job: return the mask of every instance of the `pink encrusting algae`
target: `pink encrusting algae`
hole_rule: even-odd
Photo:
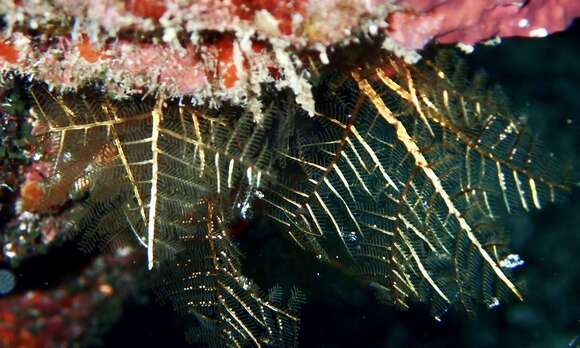
[[[487,1],[462,0],[442,1],[428,1],[407,0],[398,2],[403,10],[392,13],[389,18],[389,34],[397,44],[406,49],[420,49],[433,40],[439,43],[462,43],[471,45],[496,37],[510,37],[514,36],[529,37],[542,37],[554,32],[565,30],[574,18],[580,15],[580,2],[567,0],[555,0],[507,1],[503,0]]]

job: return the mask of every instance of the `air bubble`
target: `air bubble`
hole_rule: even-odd
[[[500,305],[500,302],[498,298],[496,297],[492,297],[491,301],[488,305],[488,308],[492,308],[496,307]]]
[[[500,266],[503,268],[510,269],[518,267],[524,264],[525,262],[521,259],[519,255],[515,254],[508,254],[504,259],[500,261]]]
[[[253,285],[253,284],[252,280],[248,279],[248,278],[243,276],[239,276],[238,279],[237,279],[244,290],[249,290]]]
[[[0,295],[5,295],[11,292],[14,288],[16,284],[16,281],[13,273],[9,270],[5,269],[1,269],[0,272]]]
[[[348,232],[344,232],[343,230],[342,234],[344,239],[349,242],[356,242],[358,238],[356,232],[352,231]]]

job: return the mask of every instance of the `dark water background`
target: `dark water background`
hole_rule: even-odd
[[[427,307],[419,304],[404,312],[377,302],[371,290],[341,269],[320,264],[312,256],[301,253],[272,226],[260,221],[255,222],[240,243],[247,256],[245,273],[266,289],[277,283],[288,287],[295,284],[307,294],[308,301],[303,310],[301,347],[482,347],[578,347],[580,340],[574,341],[580,331],[580,189],[576,190],[566,202],[523,216],[507,218],[501,223],[511,232],[511,252],[521,255],[526,265],[518,269],[515,276],[524,283],[525,301],[520,303],[513,301],[492,309],[481,308],[476,318],[470,319],[463,312],[451,310],[438,321],[431,317]],[[472,68],[485,70],[491,79],[501,84],[517,109],[528,115],[531,128],[544,140],[546,151],[554,152],[569,168],[580,168],[580,20],[570,30],[540,40],[508,39],[498,46],[480,46],[466,58]],[[188,323],[169,307],[141,297],[125,302],[120,320],[98,339],[104,347],[187,347],[183,333]],[[48,284],[58,281],[58,274],[46,270],[41,261],[26,266],[38,275],[25,278]],[[70,248],[52,261],[65,267],[74,258],[79,268],[88,262],[87,257]],[[38,287],[34,284],[19,283],[22,288]],[[51,263],[52,270],[62,270]]]

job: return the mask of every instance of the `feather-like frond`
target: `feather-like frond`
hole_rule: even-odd
[[[302,298],[295,292],[286,309],[276,296],[272,301],[240,273],[239,253],[227,234],[227,226],[253,199],[257,191],[272,179],[273,149],[268,145],[274,138],[271,131],[276,113],[273,107],[264,110],[261,122],[256,122],[252,114],[237,108],[224,108],[219,113],[170,101],[147,99],[116,102],[98,95],[54,95],[41,86],[35,86],[32,92],[37,105],[36,115],[45,122],[51,140],[59,140],[53,159],[54,166],[50,180],[46,183],[47,195],[41,205],[46,209],[66,199],[68,194],[81,197],[81,203],[66,213],[69,220],[75,221],[77,229],[83,231],[82,247],[89,250],[96,246],[114,247],[132,241],[147,248],[150,269],[157,265],[166,280],[160,290],[182,311],[196,315],[202,323],[200,328],[212,328],[195,333],[212,346],[260,346],[268,341],[279,347],[292,347],[297,343],[298,322],[297,311]],[[56,191],[62,194],[58,201],[54,199]]]
[[[296,346],[299,323],[297,312],[304,298],[294,290],[286,300],[278,287],[265,296],[241,271],[239,251],[227,231],[234,218],[249,216],[249,208],[261,206],[263,214],[279,224],[298,245],[324,260],[333,259],[364,277],[389,301],[405,309],[413,299],[432,303],[433,315],[440,315],[457,301],[469,312],[480,302],[493,306],[508,293],[523,298],[502,260],[508,255],[503,232],[496,219],[503,214],[542,208],[569,190],[569,182],[561,176],[552,158],[547,156],[521,119],[514,117],[501,94],[487,86],[480,74],[469,79],[464,65],[447,54],[412,67],[388,56],[373,67],[345,72],[323,67],[315,80],[316,115],[309,117],[283,91],[271,100],[264,99],[260,117],[239,107],[225,106],[217,110],[192,106],[186,101],[149,98],[115,101],[89,90],[74,94],[54,95],[39,85],[32,88],[37,118],[44,123],[49,141],[54,143],[52,175],[46,183],[46,196],[35,209],[47,210],[71,198],[79,203],[65,214],[84,232],[83,247],[114,246],[132,241],[147,248],[149,268],[158,268],[163,278],[160,289],[180,311],[197,317],[198,325],[191,336],[214,346]]]
[[[459,300],[469,312],[481,301],[491,305],[510,292],[521,300],[522,294],[500,262],[507,255],[503,233],[495,221],[502,211],[512,212],[540,208],[570,189],[553,164],[548,171],[544,164],[550,163],[522,122],[512,116],[500,97],[480,86],[471,93],[460,65],[453,71],[441,71],[442,61],[427,62],[418,67],[409,67],[394,59],[387,59],[383,68],[353,72],[349,75],[331,72],[321,75],[316,91],[317,115],[312,119],[305,118],[296,124],[309,124],[310,134],[302,134],[308,141],[302,141],[282,155],[301,168],[303,180],[278,190],[266,199],[270,206],[270,215],[284,226],[299,244],[304,240],[313,239],[340,255],[340,249],[345,250],[346,264],[351,266],[387,293],[392,302],[407,308],[410,298],[431,302],[435,316],[446,311],[450,304]],[[449,63],[451,58],[439,58]]]

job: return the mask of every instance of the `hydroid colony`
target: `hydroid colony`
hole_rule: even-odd
[[[246,217],[251,208],[270,218],[302,248],[325,260],[340,255],[339,261],[371,284],[390,302],[405,309],[414,300],[429,302],[436,317],[456,303],[471,313],[478,302],[493,306],[506,297],[523,298],[506,265],[510,257],[498,219],[502,214],[539,209],[569,190],[569,183],[558,173],[552,159],[543,153],[524,123],[512,115],[500,92],[489,87],[482,75],[468,76],[461,61],[448,52],[412,67],[388,55],[366,66],[311,68],[316,113],[312,117],[302,110],[289,91],[265,90],[261,97],[261,117],[241,107],[227,105],[217,109],[193,106],[187,100],[146,97],[120,101],[109,99],[94,88],[67,94],[50,93],[42,84],[32,87],[36,116],[45,126],[45,137],[54,145],[52,174],[46,183],[47,193],[34,209],[45,210],[71,197],[82,203],[65,214],[83,235],[84,246],[142,245],[147,251],[147,267],[161,275],[160,292],[172,300],[178,310],[196,317],[199,323],[192,336],[212,346],[296,346],[299,328],[299,309],[304,296],[296,290],[285,296],[278,287],[265,294],[241,272],[241,255],[229,230],[239,215]]]

